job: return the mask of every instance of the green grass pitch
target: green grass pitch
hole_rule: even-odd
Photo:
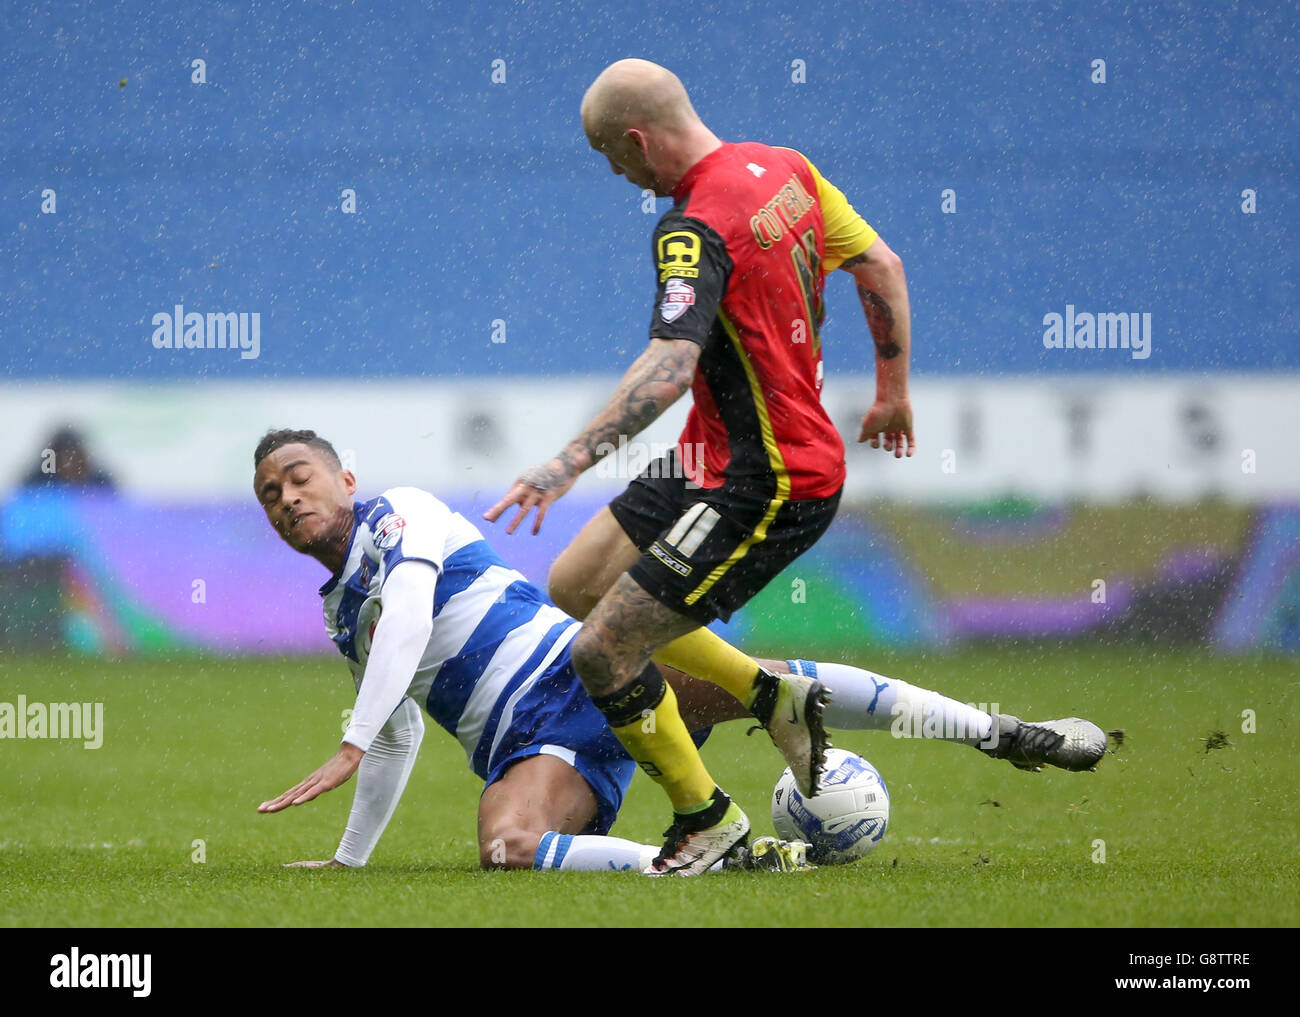
[[[365,870],[289,870],[280,863],[333,855],[351,802],[351,785],[279,815],[258,815],[254,807],[320,766],[337,746],[351,685],[339,660],[10,658],[5,664],[3,701],[104,702],[105,742],[97,751],[63,741],[4,740],[0,808],[0,922],[6,926],[593,925],[632,926],[1259,926],[1300,924],[1300,865],[1296,863],[1299,667],[1282,659],[1235,659],[1152,649],[1023,648],[940,655],[887,655],[860,663],[971,702],[991,702],[1028,719],[1082,714],[1125,733],[1123,743],[1096,773],[1023,773],[962,746],[890,738],[889,733],[841,733],[835,740],[874,761],[892,791],[892,825],[876,852],[854,865],[789,875],[727,873],[687,880],[648,880],[629,873],[482,872],[477,867],[474,819],[479,787],[455,741],[430,722],[421,757],[391,825]],[[783,763],[766,738],[735,722],[715,732],[704,753],[713,773],[749,812],[757,834],[770,832],[769,794]],[[656,842],[668,816],[659,791],[639,775],[614,833]],[[1256,733],[1242,732],[1245,710],[1254,711]]]

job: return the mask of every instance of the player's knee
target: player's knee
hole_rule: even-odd
[[[589,693],[593,695],[601,695],[612,676],[608,673],[608,654],[600,636],[593,628],[584,626],[577,634],[571,644],[570,652],[574,667]]]
[[[540,834],[513,828],[504,828],[490,832],[480,840],[480,864],[483,869],[527,869],[532,867],[540,838]]]
[[[557,561],[548,575],[548,594],[551,600],[566,613],[575,618],[584,619],[598,600],[582,592],[580,579],[567,568],[562,561]]]
[[[573,667],[590,697],[604,697],[612,694],[637,676],[646,663],[638,663],[634,656],[629,656],[626,648],[616,642],[608,642],[599,635],[594,627],[586,624],[575,637],[570,650]]]

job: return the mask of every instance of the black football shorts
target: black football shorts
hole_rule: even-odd
[[[688,484],[675,451],[651,463],[608,507],[636,547],[644,553],[627,573],[645,590],[668,607],[704,625],[720,618],[725,621],[821,537],[837,512],[841,491],[827,498],[779,502],[726,488],[707,490]]]

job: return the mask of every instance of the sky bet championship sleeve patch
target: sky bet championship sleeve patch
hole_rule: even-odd
[[[671,278],[666,283],[659,311],[660,316],[664,322],[669,323],[673,322],[688,310],[695,302],[695,292],[692,286],[680,279]]]
[[[389,513],[376,522],[373,531],[373,537],[376,548],[382,551],[391,550],[401,538],[406,521],[396,513]]]
[[[650,331],[651,338],[685,339],[706,347],[715,326],[718,309],[725,293],[732,266],[723,239],[708,224],[684,217],[675,207],[666,214],[655,231],[653,248],[658,282],[655,309]]]

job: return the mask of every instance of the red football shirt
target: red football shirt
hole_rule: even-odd
[[[816,171],[799,152],[755,143],[726,143],[693,165],[672,192],[676,203],[658,223],[652,241],[659,285],[650,336],[694,341],[703,348],[693,383],[694,405],[678,444],[685,474],[703,488],[727,487],[741,494],[769,499],[794,500],[829,497],[841,488],[845,479],[844,445],[821,403],[822,365],[819,331],[822,322],[826,233]]]

